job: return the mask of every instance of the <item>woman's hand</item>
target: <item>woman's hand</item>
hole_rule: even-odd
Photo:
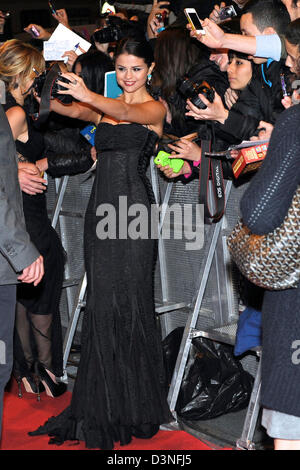
[[[269,123],[264,121],[260,121],[258,127],[260,130],[257,136],[254,136],[250,138],[251,141],[255,141],[262,140],[269,141],[271,137],[274,127],[273,125]]]
[[[71,51],[65,51],[61,58],[66,57],[68,58],[66,66],[68,71],[71,72],[73,67],[74,63],[78,57],[78,54],[73,50],[69,50]],[[83,50],[79,45],[78,48],[81,52],[81,53],[85,53],[87,51]]]
[[[39,193],[43,193],[46,189],[47,181],[41,177],[40,170],[34,164],[28,163],[18,163],[18,172],[19,184],[22,191],[30,195],[34,195]]]
[[[175,152],[169,156],[171,157],[169,158],[179,158],[187,160],[195,161],[199,161],[201,158],[201,149],[196,143],[192,142],[189,140],[183,138],[174,144],[168,144],[168,148],[169,147]]]
[[[69,83],[63,82],[59,80],[56,82],[66,89],[64,90],[59,90],[57,94],[67,94],[72,96],[79,101],[83,103],[87,103],[91,102],[92,104],[91,92],[86,86],[82,78],[73,73],[62,73],[61,76],[69,80]]]
[[[36,162],[36,166],[40,173],[41,174],[46,171],[47,171],[48,167],[48,160],[46,157],[41,159],[37,161]]]
[[[223,125],[228,117],[229,111],[225,109],[222,101],[220,96],[215,92],[215,97],[213,103],[209,101],[201,94],[198,95],[201,100],[207,107],[206,109],[201,109],[192,104],[190,100],[187,100],[187,106],[188,112],[184,114],[192,117],[196,120],[212,120],[220,122]]]
[[[292,106],[293,106],[292,98],[289,96],[285,96],[281,101],[282,104],[285,109],[287,109],[291,107]]]
[[[191,173],[191,169],[189,163],[185,161],[181,169],[178,173],[175,173],[173,169],[168,165],[164,166],[158,165],[157,166],[164,174],[167,178],[172,179],[185,174],[189,174]]]
[[[33,27],[35,27],[39,33],[39,36],[34,36],[35,39],[46,41],[50,38],[51,34],[51,33],[46,30],[41,26],[36,24],[29,24],[28,26],[23,29],[32,36],[31,29]]]
[[[235,104],[239,97],[235,90],[233,90],[230,88],[229,87],[226,91],[224,96],[226,105],[229,110],[230,110],[233,105]]]

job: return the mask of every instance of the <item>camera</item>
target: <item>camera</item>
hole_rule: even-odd
[[[102,44],[116,42],[127,36],[135,36],[139,33],[139,29],[136,21],[124,20],[116,16],[108,16],[106,19],[107,26],[94,32],[92,36],[93,41]]]
[[[167,12],[165,11],[160,12],[162,13],[157,13],[155,16],[157,20],[161,23],[164,23],[166,19],[167,15]]]
[[[197,108],[202,109],[206,109],[207,107],[199,97],[198,95],[201,94],[211,103],[214,101],[215,94],[214,90],[207,82],[203,81],[200,83],[195,83],[191,81],[188,77],[184,77],[183,79],[179,80],[177,84],[177,88],[179,91],[185,98],[190,100]]]
[[[222,21],[227,20],[225,19],[231,18],[237,16],[236,10],[235,9],[233,5],[231,5],[220,9],[219,14],[219,19]]]
[[[61,71],[54,71],[50,69],[42,73],[42,74],[35,78],[33,88],[36,92],[39,97],[41,97],[43,90],[46,89],[46,85],[49,89],[50,99],[57,99],[63,103],[68,104],[73,101],[73,97],[70,95],[59,94],[58,91],[67,89],[61,85],[57,83],[58,80],[67,83],[71,81],[61,76]]]

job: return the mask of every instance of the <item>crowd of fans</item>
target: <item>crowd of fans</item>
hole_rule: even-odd
[[[201,139],[210,138],[212,151],[221,152],[246,140],[270,141],[270,148],[266,160],[274,159],[274,165],[263,164],[256,174],[248,175],[247,182],[252,183],[241,204],[243,215],[256,234],[272,230],[285,214],[277,215],[265,228],[259,217],[269,217],[268,206],[270,201],[268,184],[276,183],[273,193],[273,208],[275,215],[278,208],[274,203],[277,192],[285,197],[280,203],[287,207],[300,180],[299,165],[300,161],[298,95],[297,80],[300,74],[300,2],[296,0],[256,0],[223,2],[217,5],[210,1],[202,2],[183,0],[180,5],[176,2],[154,0],[149,15],[132,15],[125,9],[116,9],[116,13],[103,13],[98,17],[97,26],[90,39],[92,46],[87,52],[80,48],[80,56],[74,51],[65,51],[65,63],[59,63],[62,71],[75,73],[82,78],[87,88],[98,94],[104,94],[104,74],[114,69],[114,55],[118,41],[127,36],[146,39],[153,50],[155,66],[149,78],[147,86],[155,100],[160,101],[166,111],[162,139],[177,140],[168,146],[171,156],[185,160],[180,172],[175,173],[170,166],[159,166],[162,176],[169,179],[182,178],[186,183],[199,175],[199,166],[201,162]],[[282,293],[268,293],[245,287],[246,307],[254,302],[257,309],[263,312],[263,390],[264,424],[268,432],[275,440],[275,448],[300,448],[300,412],[299,387],[300,374],[283,349],[290,350],[290,343],[300,329],[300,324],[296,318],[299,313],[299,289]],[[84,172],[97,160],[97,152],[79,133],[88,121],[96,126],[101,118],[101,111],[89,109],[85,119],[84,106],[78,99],[66,106],[58,100],[51,100],[51,112],[47,121],[39,130],[44,142],[34,162],[19,161],[19,179],[22,192],[31,196],[45,191],[43,172],[47,171],[53,177]],[[16,329],[19,354],[15,362],[16,377],[27,385],[27,390],[37,394],[36,384],[31,378],[33,358],[25,332],[29,335],[32,328],[36,338],[36,352],[38,363],[43,363],[52,396],[63,393],[54,377],[61,375],[61,364],[53,365],[53,331],[61,342],[61,331],[57,325],[51,328],[52,317],[36,315],[31,310],[29,321],[25,321],[24,313],[20,309]],[[0,10],[0,76],[15,98],[18,83],[4,59],[9,47],[22,47],[19,41],[5,35],[5,12]],[[15,120],[10,122],[16,142],[24,134],[24,126],[28,121],[32,107],[37,109],[39,100],[31,86],[26,90],[23,82],[20,95],[27,114],[23,116],[23,128]],[[198,94],[204,106],[198,107],[182,91],[180,85],[185,78],[198,85],[204,82],[213,90],[213,98]],[[51,37],[51,32],[36,24],[29,24],[25,29],[31,47],[42,50],[42,43]],[[188,25],[183,11],[188,7],[196,8],[205,33],[197,32]],[[66,9],[59,9],[53,16],[58,22],[71,29]],[[232,4],[237,12],[234,17],[221,20],[221,9]],[[222,161],[224,178],[233,179],[231,160]],[[282,160],[292,147],[295,156],[282,173]],[[32,26],[39,32],[38,38],[31,35]],[[187,138],[195,133],[199,136],[197,141]],[[256,209],[259,214],[253,223],[252,214]],[[20,372],[20,364],[25,362],[26,368]],[[41,74],[44,65],[35,66]],[[23,297],[20,292],[19,301],[24,306]],[[30,217],[31,203],[28,202],[28,211]],[[55,312],[35,312],[49,314]]]

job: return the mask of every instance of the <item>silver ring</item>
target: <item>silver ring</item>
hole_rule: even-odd
[[[77,80],[76,79],[72,81],[72,84],[75,85],[77,84]]]

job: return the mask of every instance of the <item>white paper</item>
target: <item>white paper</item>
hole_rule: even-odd
[[[44,41],[43,46],[44,57],[45,61],[58,61],[67,59],[68,61],[68,57],[62,57],[62,56],[65,52],[70,50],[72,49],[72,45],[71,41],[66,41],[54,42],[50,40],[48,41]]]
[[[70,48],[65,50],[75,50],[75,46],[79,45],[86,53],[92,45],[83,38],[68,28],[61,24],[59,24],[50,37],[48,42],[54,43],[59,43],[65,41],[70,41]],[[79,55],[81,52],[77,47],[76,53]]]

